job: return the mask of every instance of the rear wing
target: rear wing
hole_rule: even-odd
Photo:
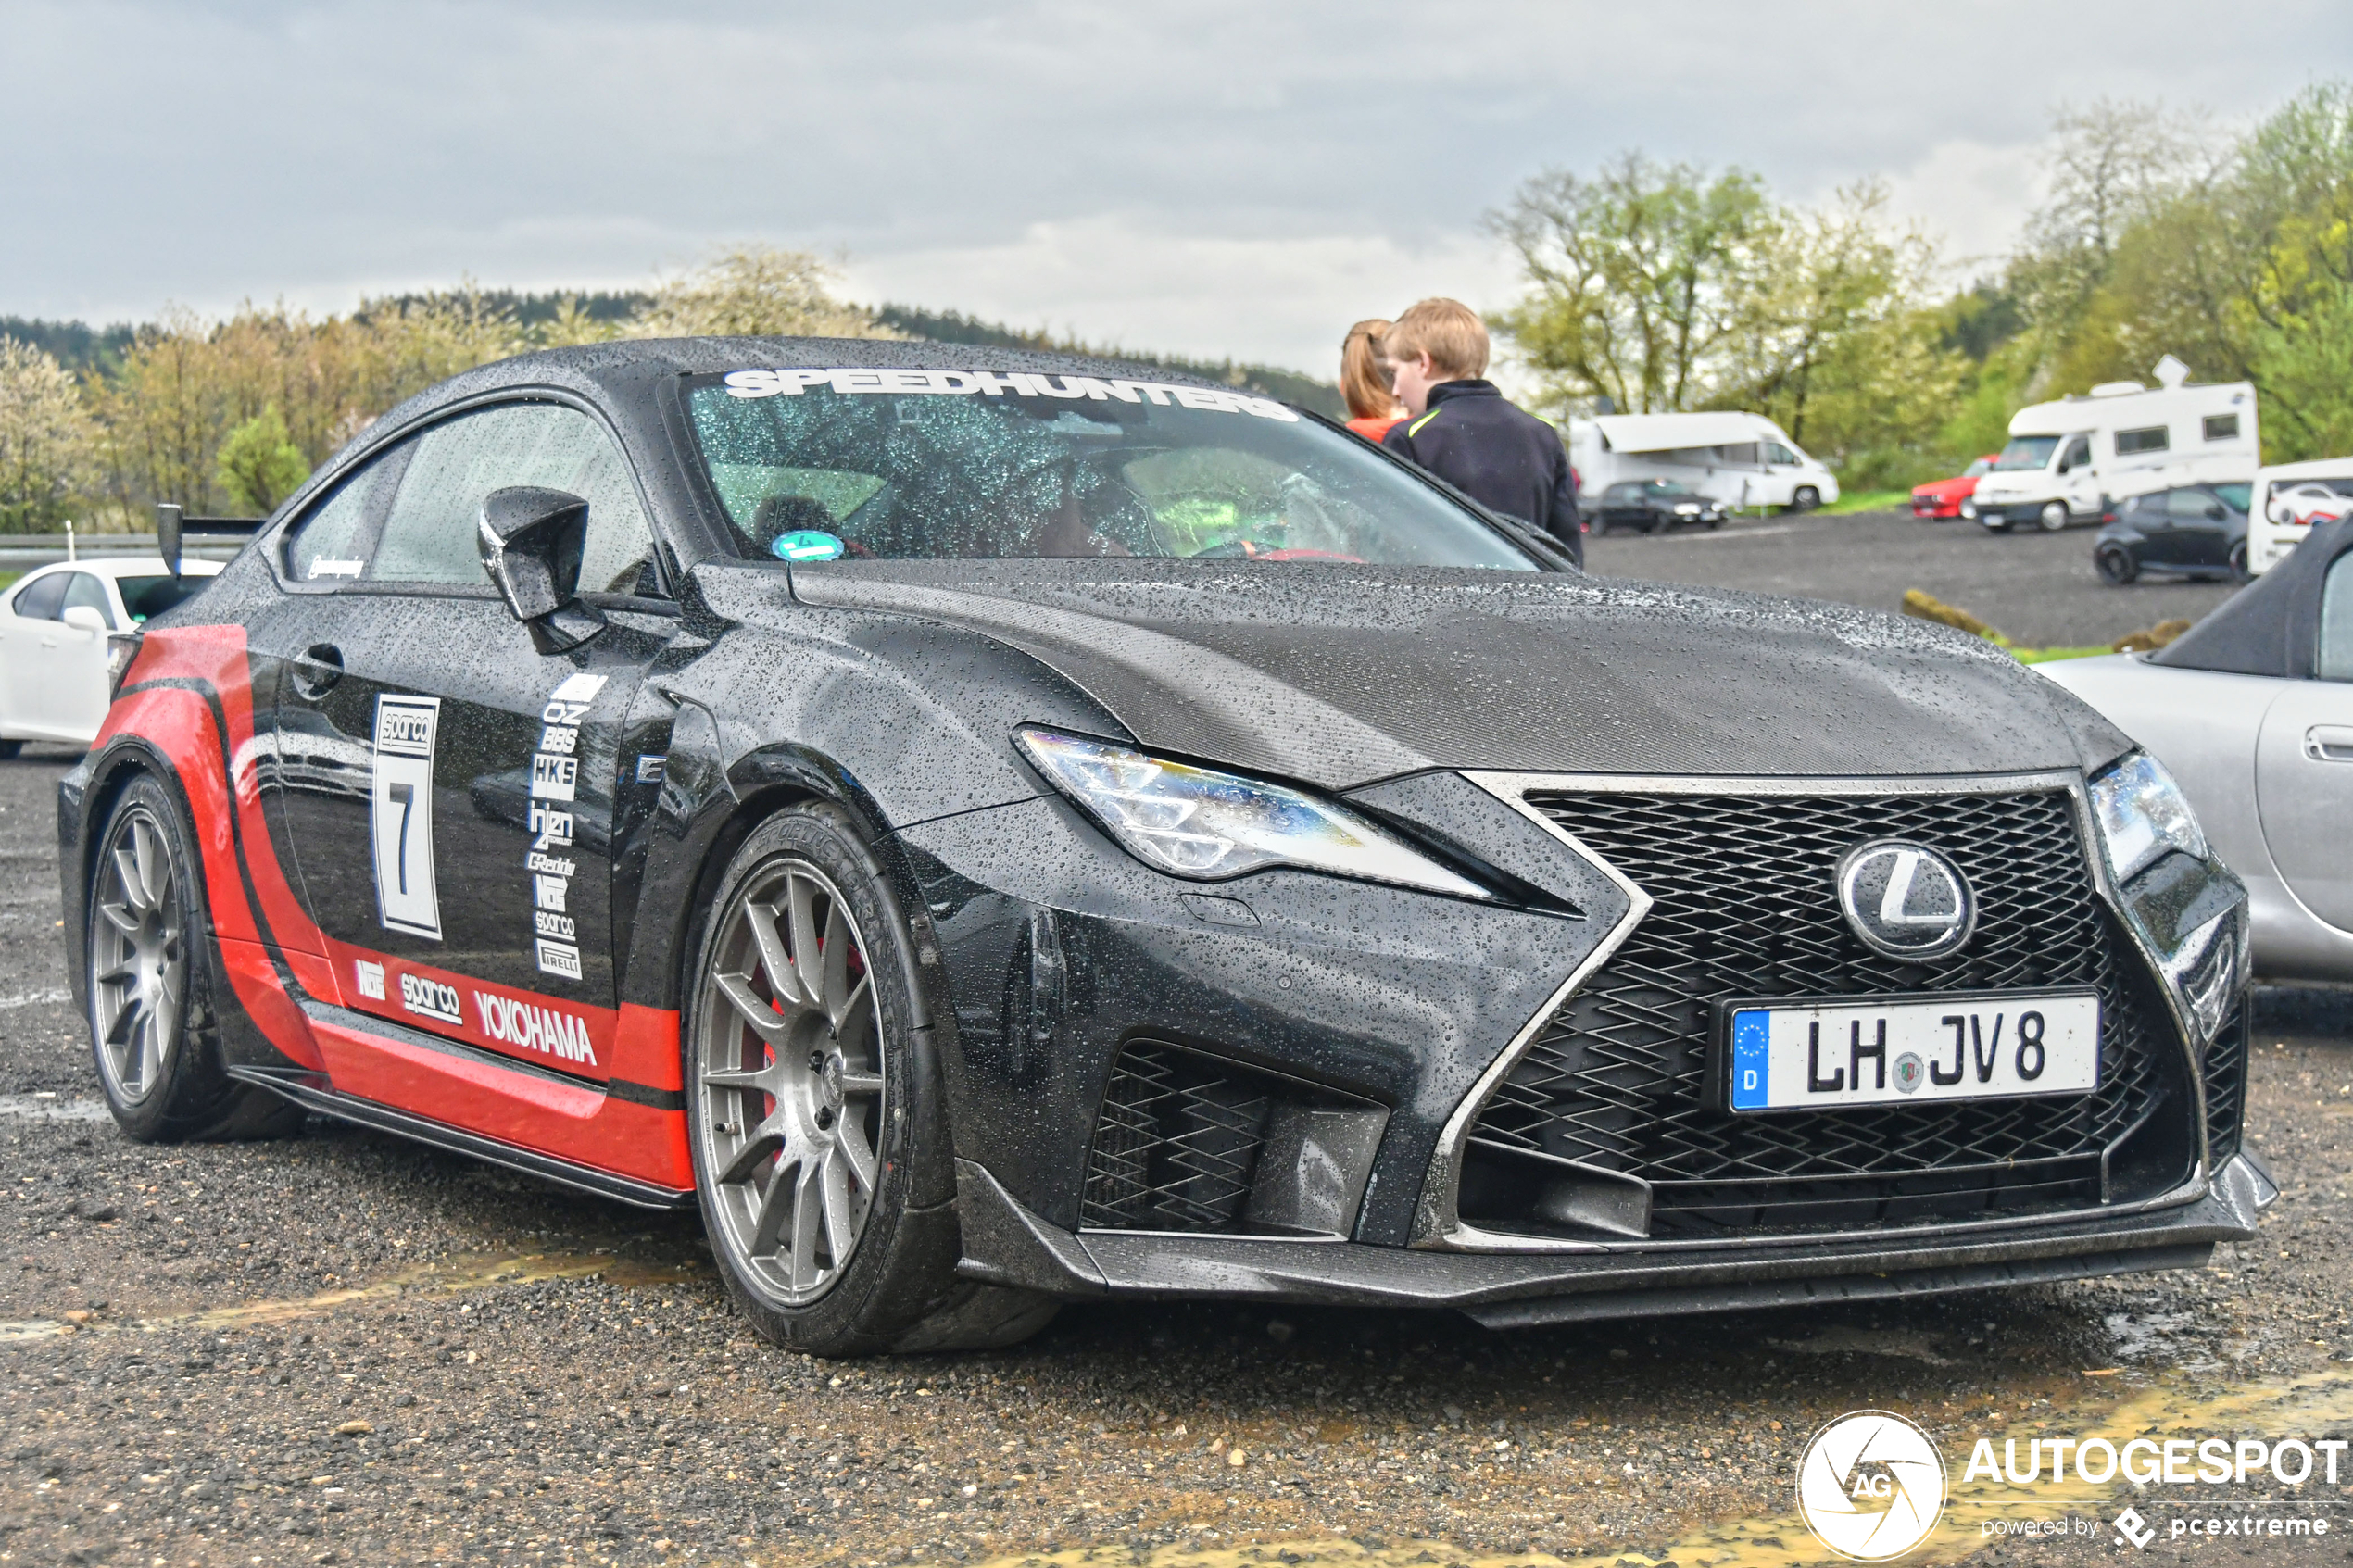
[[[170,574],[177,579],[182,573],[182,555],[183,540],[189,537],[250,538],[269,521],[268,518],[189,517],[179,504],[157,503],[156,507],[158,551]]]

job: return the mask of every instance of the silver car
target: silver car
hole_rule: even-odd
[[[2353,981],[2353,518],[2319,527],[2294,553],[2173,644],[2158,652],[2061,661],[2038,667],[2136,739],[2171,771],[2192,803],[2215,851],[2247,884],[2254,919],[2253,957],[2258,976],[2276,980]]]

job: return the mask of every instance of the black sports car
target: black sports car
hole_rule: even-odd
[[[1978,639],[1860,609],[1584,577],[1536,536],[1318,420],[1237,391],[1100,360],[905,344],[703,339],[563,350],[472,370],[396,408],[313,477],[208,588],[120,643],[109,724],[59,791],[69,955],[105,1094],[130,1135],[156,1140],[286,1129],[307,1110],[389,1129],[635,1204],[699,1206],[728,1286],[764,1334],[825,1353],[1010,1343],[1076,1297],[1177,1295],[1456,1307],[1493,1325],[1929,1291],[2190,1263],[2250,1231],[2271,1186],[2241,1143],[2246,903],[2163,772],[2095,714]]]
[[[2116,504],[2094,544],[2094,561],[2102,578],[2112,584],[2129,584],[2145,571],[2224,577],[2247,582],[2248,506],[2251,485],[2239,482],[2183,485],[2134,495]]]
[[[1728,516],[1722,504],[1673,481],[1653,479],[1615,483],[1604,489],[1595,506],[1594,532],[1605,533],[1621,527],[1646,533],[1665,532],[1680,524],[1720,528]]]

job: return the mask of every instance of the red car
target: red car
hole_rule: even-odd
[[[1912,508],[1916,518],[1953,518],[1960,516],[1960,505],[1973,494],[1978,479],[1991,470],[1995,455],[1985,455],[1971,462],[1961,475],[1915,487],[1912,492]]]

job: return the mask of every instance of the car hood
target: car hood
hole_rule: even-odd
[[[804,604],[905,616],[962,627],[1019,648],[1084,689],[1145,747],[1338,789],[1430,768],[1690,774],[1857,775],[1957,774],[2099,766],[2130,744],[2095,714],[1984,642],[1931,624],[1834,604],[1563,573],[1180,560],[843,561],[792,571],[792,591]],[[745,571],[709,596],[720,614],[773,571]]]

